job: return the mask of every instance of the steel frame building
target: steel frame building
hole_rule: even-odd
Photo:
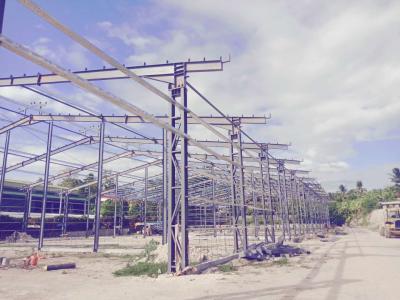
[[[38,247],[42,248],[44,244],[48,196],[51,185],[57,185],[61,179],[76,176],[85,171],[96,171],[97,179],[72,188],[58,186],[60,198],[58,214],[61,218],[62,233],[67,233],[68,229],[70,195],[76,191],[86,189],[89,194],[79,214],[86,216],[87,229],[93,218],[94,236],[93,251],[98,251],[99,247],[101,201],[104,196],[114,201],[113,231],[115,235],[123,226],[124,203],[135,201],[140,202],[144,225],[149,222],[160,224],[163,240],[168,246],[168,271],[173,272],[181,270],[196,260],[197,251],[211,259],[247,250],[250,244],[257,241],[275,242],[277,235],[290,239],[296,236],[314,233],[329,226],[327,195],[317,181],[305,176],[308,172],[294,167],[301,161],[276,157],[272,153],[287,150],[290,145],[256,141],[244,131],[245,126],[265,125],[268,118],[264,116],[227,116],[188,81],[188,76],[198,73],[223,71],[224,64],[228,62],[221,59],[212,60],[169,62],[163,64],[126,67],[80,35],[72,31],[30,0],[19,0],[21,4],[108,64],[111,68],[105,68],[72,72],[63,68],[1,34],[5,1],[0,0],[0,45],[19,56],[46,69],[50,73],[0,78],[0,87],[19,87],[79,112],[79,114],[27,114],[1,104],[1,109],[16,114],[16,118],[0,129],[0,134],[5,136],[0,182],[0,212],[5,214],[9,209],[3,204],[6,173],[21,169],[38,161],[45,161],[43,181],[26,184],[23,188],[25,196],[21,226],[22,231],[27,231],[32,205],[32,191],[42,186],[42,195]],[[169,110],[166,115],[156,116],[96,85],[97,81],[122,79],[134,81],[169,104]],[[44,91],[41,86],[70,83],[123,110],[125,115],[116,115],[97,114]],[[9,146],[13,131],[22,127],[33,127],[38,123],[47,125],[47,150],[38,155],[28,153],[22,154]],[[98,145],[97,162],[78,166],[52,157],[83,145]],[[214,116],[199,116],[187,106],[189,91],[202,99],[218,115]],[[81,137],[77,140],[70,140],[63,146],[53,148],[54,129],[66,130]],[[141,165],[123,170],[115,168],[104,174],[104,165],[124,159],[140,159]],[[154,125],[161,129],[159,137],[152,138],[126,125],[130,124]],[[190,135],[189,126],[194,124],[202,127],[217,138],[211,140],[197,140]],[[98,124],[98,134],[94,135],[73,131],[68,124]],[[50,164],[61,164],[69,167],[68,171],[50,175]],[[121,129],[130,136],[105,135],[105,127]],[[105,158],[105,145],[117,148],[117,153]],[[7,162],[10,154],[24,158],[19,162],[11,165]],[[152,81],[165,83],[167,93],[152,85]],[[104,183],[111,180],[114,184],[107,188]],[[144,169],[144,176],[134,175]],[[149,170],[156,170],[149,176]]]

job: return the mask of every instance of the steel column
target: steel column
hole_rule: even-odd
[[[282,187],[280,176],[281,178],[281,168],[278,164],[278,168],[277,185],[278,197],[279,205],[280,221],[280,225],[282,232],[283,237],[286,238],[287,231],[286,228],[286,220],[285,216],[283,199],[282,192]]]
[[[168,145],[168,135],[165,129],[162,130],[163,136],[163,200],[163,212],[162,223],[163,227],[162,240],[162,244],[165,244],[167,242],[168,218],[168,168],[167,164],[168,160],[168,149],[167,151]]]
[[[275,207],[273,203],[272,184],[271,180],[270,167],[270,163],[268,150],[268,144],[263,150],[263,152],[265,156],[266,164],[266,168],[268,188],[268,194],[269,206],[270,214],[269,212],[270,220],[271,231],[270,233],[272,242],[275,242],[276,239],[275,234],[275,222],[274,217],[275,211]]]
[[[99,240],[100,220],[101,198],[102,189],[103,167],[104,142],[105,122],[101,122],[100,125],[100,134],[99,149],[98,158],[97,191],[95,209],[95,214],[94,239],[93,252],[97,252],[99,247]]]
[[[3,195],[3,191],[4,187],[5,179],[7,164],[8,154],[9,150],[10,136],[11,132],[9,129],[6,133],[6,137],[5,142],[3,157],[1,173],[0,184],[0,210],[1,212],[1,207]],[[1,10],[1,6],[0,8]]]
[[[245,187],[244,170],[243,157],[242,136],[240,126],[240,124],[238,124],[238,142],[239,146],[238,155],[240,167],[239,181],[240,189],[241,210],[243,233],[242,241],[243,245],[242,244],[243,251],[247,251],[248,246],[247,221],[247,209],[245,195]]]
[[[257,201],[257,197],[255,191],[256,188],[255,183],[254,173],[252,171],[251,174],[251,186],[252,190],[251,195],[252,193],[253,209],[253,213],[254,229],[254,233],[255,237],[258,237],[258,218]]]
[[[231,205],[232,221],[233,237],[234,241],[233,247],[233,251],[236,252],[239,250],[239,237],[240,239],[238,224],[238,216],[239,216],[237,203],[236,182],[236,171],[237,169],[235,165],[231,164],[230,168],[231,182]],[[232,125],[232,131],[230,131],[230,135],[232,141],[237,138],[237,135],[234,130],[234,128]],[[235,159],[235,155],[233,145],[230,146],[230,150],[231,160],[234,161]]]
[[[91,193],[91,188],[89,185],[88,190],[88,196],[86,200],[87,205],[86,206],[86,213],[85,211],[86,217],[86,232],[85,234],[87,238],[89,235],[89,223],[90,209]]]
[[[53,122],[49,122],[48,132],[47,143],[46,158],[45,165],[44,182],[43,193],[42,206],[41,219],[40,232],[38,246],[38,250],[40,250],[43,246],[44,231],[45,223],[46,206],[48,189],[50,161],[51,153],[52,140],[53,130]]]
[[[175,272],[183,269],[189,264],[188,245],[187,210],[188,208],[188,149],[187,136],[188,126],[187,103],[186,72],[186,63],[182,64],[176,64],[174,68],[174,83],[171,87],[171,95],[173,99],[180,98],[180,102],[179,115],[176,114],[176,105],[171,103],[170,125],[174,128],[179,128],[183,135],[177,135],[174,131],[170,130],[168,153],[168,172],[169,170],[168,180],[168,272]],[[178,158],[180,153],[180,161]]]
[[[69,193],[66,193],[64,199],[64,208],[63,217],[62,230],[62,234],[66,234],[67,232],[68,215],[69,213]]]
[[[4,18],[5,8],[5,2],[7,1],[3,0],[0,0],[0,34],[2,34]]]
[[[118,175],[116,175],[115,180],[115,189],[114,206],[114,212],[113,229],[113,236],[115,239],[116,235],[117,219],[117,210],[118,192]]]
[[[143,220],[144,224],[144,236],[146,236],[147,222],[147,211],[148,193],[148,167],[146,167],[145,170],[144,187],[144,216]]]
[[[280,163],[282,163],[283,181],[283,188],[284,186],[283,192],[285,204],[285,208],[284,206],[285,211],[287,226],[289,240],[291,240],[292,236],[291,235],[290,221],[289,208],[289,203],[287,190],[286,175],[286,170],[283,164],[283,162]]]
[[[27,188],[26,193],[24,207],[24,212],[23,219],[22,230],[23,232],[27,232],[28,223],[30,206],[31,192],[31,190]]]
[[[216,206],[215,201],[216,203],[215,194],[215,181],[213,178],[211,182],[212,193],[212,197],[213,203],[212,207],[213,217],[213,234],[215,238],[217,236],[216,223]]]

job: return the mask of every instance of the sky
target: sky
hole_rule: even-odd
[[[393,167],[400,167],[400,1],[251,1],[177,1],[173,0],[157,1],[55,1],[43,0],[35,2],[74,31],[78,32],[112,56],[127,65],[152,64],[175,61],[226,58],[231,57],[231,62],[225,64],[223,72],[192,75],[189,81],[228,115],[272,115],[267,126],[253,126],[244,128],[258,141],[292,143],[290,157],[302,158],[305,169],[312,170],[312,176],[318,179],[327,191],[335,191],[341,183],[352,189],[358,179],[369,189],[390,186],[389,175]],[[51,60],[71,70],[102,67],[105,63],[38,18],[16,1],[7,0],[3,34]],[[166,114],[168,107],[142,88],[127,81],[101,82],[101,86],[144,109],[155,114]],[[43,87],[48,91],[98,112],[117,113],[121,111],[78,89],[62,85]],[[34,74],[45,71],[0,47],[0,77]],[[15,99],[28,105],[42,100],[21,89],[1,88],[0,95]],[[189,95],[189,107],[199,114],[210,114],[209,110],[199,100]],[[48,102],[42,111],[69,113],[64,107]],[[24,145],[24,151],[29,146],[32,151],[41,152],[38,145]],[[193,136],[203,137],[201,129],[193,128]],[[2,113],[3,123],[16,117]],[[158,135],[159,131],[150,128],[150,135]],[[86,159],[75,152],[75,159]],[[29,107],[39,109],[36,104]]]

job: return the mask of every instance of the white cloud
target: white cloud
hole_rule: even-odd
[[[88,66],[89,60],[87,57],[87,51],[78,45],[73,43],[67,46],[59,45],[56,46],[52,44],[52,40],[46,37],[40,37],[32,43],[31,47],[33,51],[47,58],[56,63],[61,65],[68,66],[75,69],[82,69]]]
[[[153,19],[154,23],[164,24],[168,12],[174,11],[179,17],[168,26],[160,28],[161,34],[152,34],[144,31],[139,21],[114,24],[107,22],[100,25],[110,37],[120,39],[133,50],[128,59],[128,63],[154,62],[206,57],[213,58],[232,53],[232,62],[225,66],[225,72],[218,74],[197,74],[189,79],[228,114],[272,114],[275,123],[264,130],[250,130],[259,140],[290,141],[323,181],[345,178],[351,168],[346,161],[354,152],[354,142],[368,140],[373,141],[390,137],[399,127],[400,106],[398,88],[400,81],[399,42],[397,29],[400,25],[400,4],[394,1],[378,2],[373,1],[355,2],[338,1],[334,3],[307,2],[276,2],[254,1],[251,6],[244,2],[217,1],[185,2],[172,0],[167,3],[158,2],[159,10],[165,11]],[[191,100],[191,108],[200,113],[210,113],[200,102]]]

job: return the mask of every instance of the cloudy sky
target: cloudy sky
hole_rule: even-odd
[[[147,64],[193,59],[231,57],[231,62],[225,65],[224,72],[194,75],[189,80],[229,115],[242,114],[273,115],[267,127],[248,127],[249,133],[261,141],[292,142],[291,156],[303,158],[305,168],[310,169],[328,191],[334,190],[342,183],[351,188],[357,180],[362,180],[367,189],[388,186],[391,168],[400,166],[400,1],[148,1],[40,1],[36,2],[69,27],[83,35],[111,55],[127,65]],[[42,21],[15,1],[7,0],[3,34],[73,71],[104,66],[101,61]],[[168,107],[142,89],[128,82],[106,82],[104,87],[152,113],[165,113]],[[0,48],[0,77],[35,73],[44,71]],[[75,89],[65,90],[61,87],[46,87],[49,91],[63,95],[72,102],[82,104],[94,111],[104,111],[104,103]],[[28,92],[18,89],[1,89],[0,94],[29,104],[34,98]],[[189,105],[196,113],[205,114],[209,112],[194,99]],[[56,112],[61,108],[49,103],[45,110]],[[118,112],[115,108],[107,107],[107,111]],[[3,119],[12,118],[1,113]]]

